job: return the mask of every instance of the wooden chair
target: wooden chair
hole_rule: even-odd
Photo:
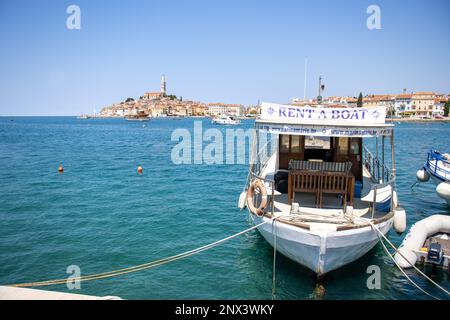
[[[320,192],[319,207],[323,207],[323,194],[342,194],[343,199],[344,211],[346,208],[348,188],[349,175],[344,172],[323,172],[322,175]]]
[[[293,170],[291,170],[289,174],[289,180],[288,184],[290,189],[288,193],[289,199],[289,204],[292,204],[292,200],[295,199],[295,193],[298,192],[311,193],[315,194],[315,202],[316,208],[319,203],[320,195],[321,175],[319,171]]]

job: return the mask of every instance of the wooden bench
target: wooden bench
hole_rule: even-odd
[[[290,160],[289,165],[288,199],[290,205],[295,197],[295,192],[307,192],[315,194],[315,203],[316,207],[323,207],[323,194],[343,194],[344,211],[348,200],[353,206],[354,182],[354,177],[350,171],[352,164],[351,162],[313,162],[297,160]]]
[[[320,192],[319,193],[320,197],[319,202],[319,207],[323,207],[323,194],[342,194],[343,200],[344,209],[346,208],[347,200],[347,193],[348,193],[350,177],[348,173],[344,172],[323,172],[321,176]]]
[[[321,176],[319,171],[294,170],[295,171],[290,171],[288,179],[288,188],[289,204],[291,204],[293,199],[295,199],[295,192],[306,192],[315,194],[315,201],[316,207],[319,206],[320,194]]]
[[[320,171],[343,172],[350,172],[352,165],[351,161],[343,162],[321,162],[313,161],[295,160],[291,159],[289,162],[289,170],[315,170]]]

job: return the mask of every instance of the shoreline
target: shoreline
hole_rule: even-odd
[[[440,119],[416,119],[404,118],[400,118],[396,119],[386,118],[386,122],[439,122],[450,123],[450,117],[446,117],[448,118]]]
[[[396,119],[386,118],[386,122],[439,122],[450,123],[450,117],[442,119],[420,119],[400,118]],[[79,116],[73,115],[0,115],[0,118],[9,118],[42,117],[73,117],[77,118]],[[102,119],[125,119],[126,117],[102,116],[90,116],[89,118],[83,119],[77,119],[79,120]],[[182,116],[181,118],[211,118],[211,116]],[[256,117],[236,117],[240,120],[249,120],[256,119]],[[153,117],[149,119],[162,119],[166,118],[170,119],[175,117],[167,116],[169,117]]]

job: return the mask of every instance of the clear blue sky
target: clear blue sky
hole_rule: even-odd
[[[308,58],[308,98],[316,95],[318,74],[323,75],[326,88],[324,95],[356,95],[361,91],[365,93],[397,93],[406,88],[410,91],[431,91],[450,93],[450,0],[412,1],[345,0],[315,1],[214,0],[206,1],[112,1],[56,0],[40,1],[0,0],[0,115],[73,115],[98,111],[104,106],[132,97],[136,98],[146,91],[158,91],[161,74],[166,73],[168,92],[185,98],[208,102],[220,102],[251,104],[259,100],[284,103],[295,97],[303,97],[304,59]],[[81,30],[67,30],[66,25],[66,9],[71,3],[81,7]],[[372,3],[381,7],[381,30],[370,30],[366,28],[367,8]]]

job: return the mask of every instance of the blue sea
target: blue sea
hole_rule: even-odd
[[[192,132],[195,121],[201,121],[204,130],[213,126],[208,119],[157,119],[146,122],[131,122],[120,119],[99,119],[79,120],[74,117],[0,117],[0,285],[66,278],[68,266],[74,265],[80,267],[82,275],[94,274],[145,263],[199,247],[243,230],[249,227],[247,212],[237,209],[237,201],[246,179],[248,167],[244,164],[211,165],[203,164],[177,165],[171,162],[172,148],[179,142],[170,140],[174,129],[184,128]],[[129,299],[314,299],[315,275],[307,269],[278,254],[276,262],[276,294],[272,297],[272,266],[273,250],[255,230],[205,252],[151,269],[107,279],[81,283],[81,290],[70,290],[64,285],[52,285],[43,289],[102,296],[113,295]],[[431,182],[410,188],[415,181],[415,172],[425,160],[430,147],[450,153],[450,123],[402,123],[396,125],[396,145],[397,181],[400,203],[407,210],[408,228],[416,221],[432,214],[450,214],[450,210],[434,191],[435,187]],[[361,259],[327,275],[324,281],[325,294],[321,299],[427,299],[425,295],[410,284],[378,245]],[[377,264],[381,270],[381,289],[367,289],[367,268]],[[409,269],[408,275],[432,294],[443,297],[435,287]],[[432,274],[434,280],[450,290],[449,273],[439,271]],[[398,246],[403,237],[391,231],[388,236]],[[241,128],[252,128],[253,122],[249,120],[242,123]],[[143,166],[143,175],[136,173],[137,166]],[[60,163],[64,168],[64,174],[57,173]]]

